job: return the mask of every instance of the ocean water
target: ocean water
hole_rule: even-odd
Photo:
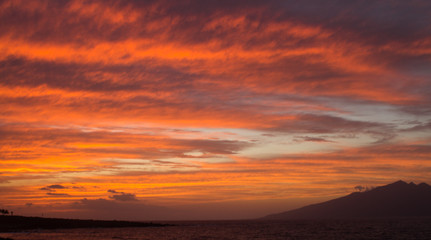
[[[98,239],[133,240],[151,240],[155,239],[166,240],[183,240],[238,239],[273,240],[282,239],[286,240],[291,239],[317,239],[321,240],[330,239],[420,239],[427,240],[431,239],[431,219],[395,219],[391,220],[321,220],[309,221],[305,220],[297,221],[212,221],[190,222],[171,222],[176,226],[137,228],[109,228],[73,229],[39,230],[11,233],[0,233],[0,237],[9,238],[16,240],[45,240],[49,239],[64,240],[94,240]]]

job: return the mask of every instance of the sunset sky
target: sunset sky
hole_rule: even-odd
[[[196,0],[191,1],[37,1],[1,0],[0,9],[0,206],[21,215],[109,219],[154,220],[167,219],[225,219],[258,217],[349,194],[357,186],[379,186],[399,180],[431,183],[431,2],[427,0],[397,1],[269,1]]]

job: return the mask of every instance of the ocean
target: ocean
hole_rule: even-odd
[[[49,239],[62,240],[94,240],[98,239],[133,240],[183,240],[236,239],[274,240],[281,239],[285,240],[294,239],[316,239],[321,240],[332,239],[420,239],[427,240],[431,239],[431,219],[397,219],[381,220],[313,220],[277,221],[254,221],[250,220],[244,221],[198,221],[169,222],[175,226],[157,227],[135,228],[98,228],[76,229],[36,230],[12,233],[0,233],[0,237],[18,240],[45,240]]]

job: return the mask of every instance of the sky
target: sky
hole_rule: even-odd
[[[167,1],[41,1],[0,0],[0,206],[21,215],[34,216],[142,220],[216,219],[254,218],[349,194],[358,186],[368,187],[384,185],[399,180],[431,183],[431,2],[426,0],[398,1],[291,1],[287,0],[243,1],[211,0]]]

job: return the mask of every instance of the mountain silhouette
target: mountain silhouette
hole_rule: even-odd
[[[346,196],[321,203],[309,205],[304,207],[293,210],[264,217],[264,219],[330,219],[363,218],[380,218],[403,217],[431,217],[431,186],[425,183],[421,183],[417,185],[413,183],[407,183],[401,180],[390,184],[381,186],[365,192],[354,192]]]

